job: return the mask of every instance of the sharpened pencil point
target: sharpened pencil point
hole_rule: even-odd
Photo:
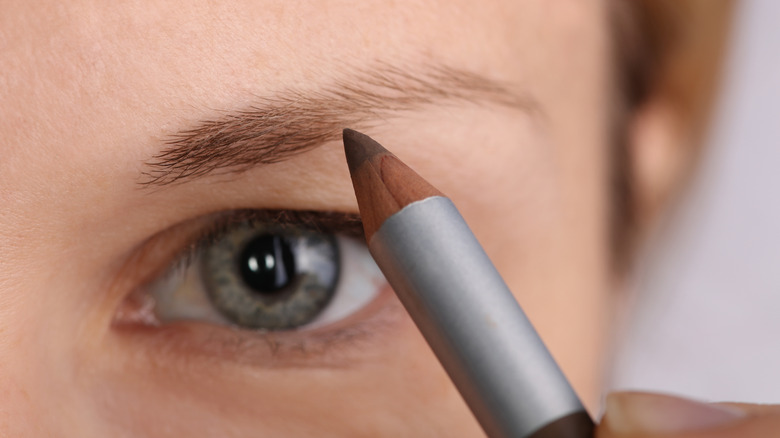
[[[369,241],[374,233],[387,218],[409,204],[433,196],[443,196],[439,191],[428,183],[394,155],[377,142],[366,135],[350,129],[343,129],[343,138],[346,157],[362,220],[367,241]]]
[[[354,172],[363,162],[371,160],[375,156],[382,153],[389,153],[386,149],[377,142],[368,136],[359,132],[347,128],[343,130],[343,139],[346,157],[350,172]]]

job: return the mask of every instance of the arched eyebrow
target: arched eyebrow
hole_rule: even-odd
[[[487,104],[519,110],[528,114],[540,114],[539,105],[528,95],[517,92],[511,86],[468,71],[440,65],[424,65],[413,69],[378,63],[372,68],[345,75],[318,89],[288,89],[273,95],[257,97],[254,104],[244,109],[223,112],[216,117],[200,121],[169,136],[162,151],[145,162],[141,184],[145,186],[163,186],[199,178],[213,173],[242,172],[260,165],[279,162],[329,142],[340,140],[343,128],[369,129],[390,118],[431,105],[462,104]]]

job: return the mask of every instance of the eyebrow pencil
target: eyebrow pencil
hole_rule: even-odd
[[[594,424],[568,382],[503,280],[451,201],[372,138],[346,128],[342,133],[346,156],[370,252],[392,287],[486,433],[491,437],[577,438],[594,436]]]

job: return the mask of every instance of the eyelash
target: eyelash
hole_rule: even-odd
[[[175,267],[174,269],[185,269],[191,265],[193,259],[207,247],[213,244],[230,231],[232,227],[245,223],[252,225],[270,223],[282,227],[297,227],[321,233],[334,234],[339,234],[357,239],[365,243],[362,224],[358,215],[349,213],[294,210],[255,210],[243,209],[241,210],[233,210],[226,213],[218,213],[216,218],[212,220],[192,239],[188,245],[173,258],[173,262],[168,264]]]
[[[338,352],[346,353],[352,350],[351,346],[371,337],[399,320],[401,306],[393,300],[392,294],[384,292],[367,308],[355,315],[371,313],[370,322],[365,317],[353,322],[335,323],[333,327],[323,327],[303,332],[294,330],[283,332],[263,332],[198,322],[180,323],[167,323],[161,326],[149,327],[135,331],[154,335],[154,343],[165,352],[180,350],[213,356],[225,357],[237,362],[270,365],[320,366],[324,364],[343,363]],[[131,294],[147,295],[145,287],[163,275],[174,275],[189,268],[200,253],[240,224],[272,224],[276,226],[303,228],[321,233],[338,234],[364,241],[362,225],[358,215],[345,213],[289,210],[248,210],[244,209],[215,214],[199,219],[206,222],[182,241],[187,242],[171,257],[166,257],[153,272]],[[208,327],[207,339],[182,338],[192,334],[190,330],[182,330],[185,325],[192,327]],[[115,318],[115,325],[139,328],[137,324],[126,324]]]

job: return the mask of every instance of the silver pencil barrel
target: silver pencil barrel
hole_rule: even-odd
[[[431,197],[408,205],[385,221],[369,241],[369,249],[381,269],[482,426],[490,437],[524,437],[533,435],[557,420],[573,414],[589,419],[580,401],[501,277],[451,201],[443,197]]]

